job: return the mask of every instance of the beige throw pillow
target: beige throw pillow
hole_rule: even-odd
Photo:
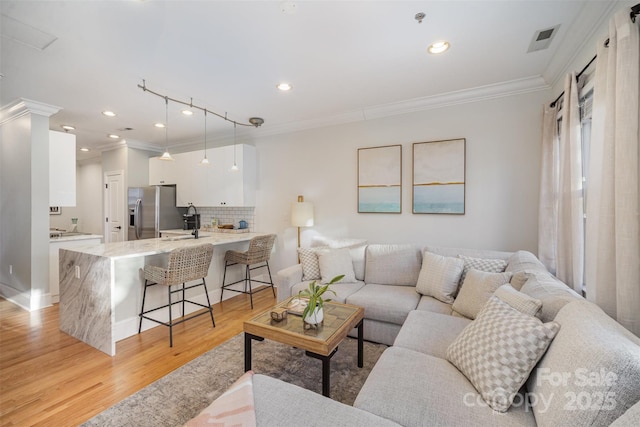
[[[495,297],[492,296],[475,321],[471,322],[448,348],[446,358],[466,376],[489,406],[496,411],[505,412],[509,409],[517,392],[527,380],[532,370],[543,355],[560,328],[557,322],[542,323],[539,319],[521,313]]]
[[[538,315],[542,306],[542,301],[518,291],[508,284],[500,286],[495,292],[494,295],[504,302],[508,304],[513,308],[525,314],[532,316]]]
[[[504,284],[509,282],[512,273],[489,273],[473,269],[468,272],[464,282],[452,306],[453,310],[470,319],[474,319],[497,289]]]
[[[424,254],[421,268],[416,286],[416,291],[423,295],[431,296],[445,303],[450,304],[454,302],[454,297],[457,292],[459,280],[464,264],[463,260],[452,257],[446,257],[425,251]]]
[[[323,283],[327,283],[337,276],[344,275],[344,277],[339,281],[334,283],[352,283],[356,281],[352,260],[349,249],[346,248],[342,249],[332,249],[318,253],[318,260],[321,279]]]
[[[467,274],[469,270],[473,269],[487,272],[498,273],[504,272],[507,265],[507,261],[503,259],[478,258],[470,257],[463,255],[458,255],[464,262],[464,267],[463,272],[460,279],[460,285],[462,285]]]

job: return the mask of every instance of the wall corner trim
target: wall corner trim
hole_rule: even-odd
[[[60,107],[23,98],[19,98],[4,106],[0,107],[0,126],[7,122],[18,118],[26,114],[36,114],[48,117],[59,112],[62,108]]]

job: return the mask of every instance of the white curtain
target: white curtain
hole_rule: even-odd
[[[631,331],[640,336],[640,216],[639,148],[640,48],[640,33],[638,25],[631,22],[628,10],[622,10],[612,18],[609,27],[609,43],[606,49],[603,42],[598,48],[595,79],[587,210],[586,247],[586,286],[587,298],[600,306],[611,316]]]
[[[542,152],[540,193],[539,197],[538,256],[540,260],[552,274],[556,274],[557,264],[557,230],[559,171],[558,105],[553,107],[546,105],[543,118],[543,131]]]
[[[581,129],[577,82],[574,74],[566,75],[561,113],[560,136],[557,135],[557,119],[553,108],[547,108],[545,112],[543,135],[542,171],[540,197],[539,228],[539,255],[541,260],[549,270],[579,293],[582,293],[584,264],[584,222],[582,154]]]

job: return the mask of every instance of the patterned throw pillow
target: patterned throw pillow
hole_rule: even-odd
[[[494,273],[499,273],[504,272],[507,266],[507,261],[502,259],[493,259],[477,258],[469,257],[462,255],[457,256],[464,261],[464,266],[462,274],[460,278],[460,286],[463,284],[467,273],[471,269]]]
[[[327,247],[317,247],[312,249],[304,248],[299,248],[297,249],[299,256],[303,274],[302,280],[321,280],[321,274],[319,265],[318,260],[318,252],[327,250]]]
[[[460,370],[473,385],[490,407],[499,412],[506,412],[511,405],[515,396],[547,349],[561,326],[556,322],[542,323],[539,319],[523,314],[497,298],[493,295],[475,320],[466,327],[447,350],[447,359]]]
[[[505,284],[497,289],[494,294],[497,297],[502,301],[510,305],[510,306],[523,313],[532,316],[537,316],[542,306],[542,301],[518,291],[509,284]]]

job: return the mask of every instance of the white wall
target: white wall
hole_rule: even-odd
[[[335,237],[365,238],[371,243],[405,243],[510,250],[525,249],[533,252],[537,251],[537,231],[542,105],[551,99],[550,91],[544,91],[430,110],[375,120],[264,138],[255,142],[258,154],[258,191],[256,207],[256,230],[278,233],[277,251],[271,262],[275,270],[295,263],[296,229],[290,226],[290,206],[300,194],[315,205],[315,226],[303,230],[302,246],[306,246],[313,234]],[[449,139],[466,137],[466,215],[412,215],[412,143]],[[357,148],[401,144],[403,148],[403,189],[402,214],[357,214]]]
[[[0,132],[0,294],[29,310],[34,310],[50,304],[48,290],[49,249],[48,245],[49,157],[49,115],[57,112],[57,107],[41,105],[32,101],[24,102],[19,100],[12,105],[19,108],[3,107],[2,117],[3,121]]]

